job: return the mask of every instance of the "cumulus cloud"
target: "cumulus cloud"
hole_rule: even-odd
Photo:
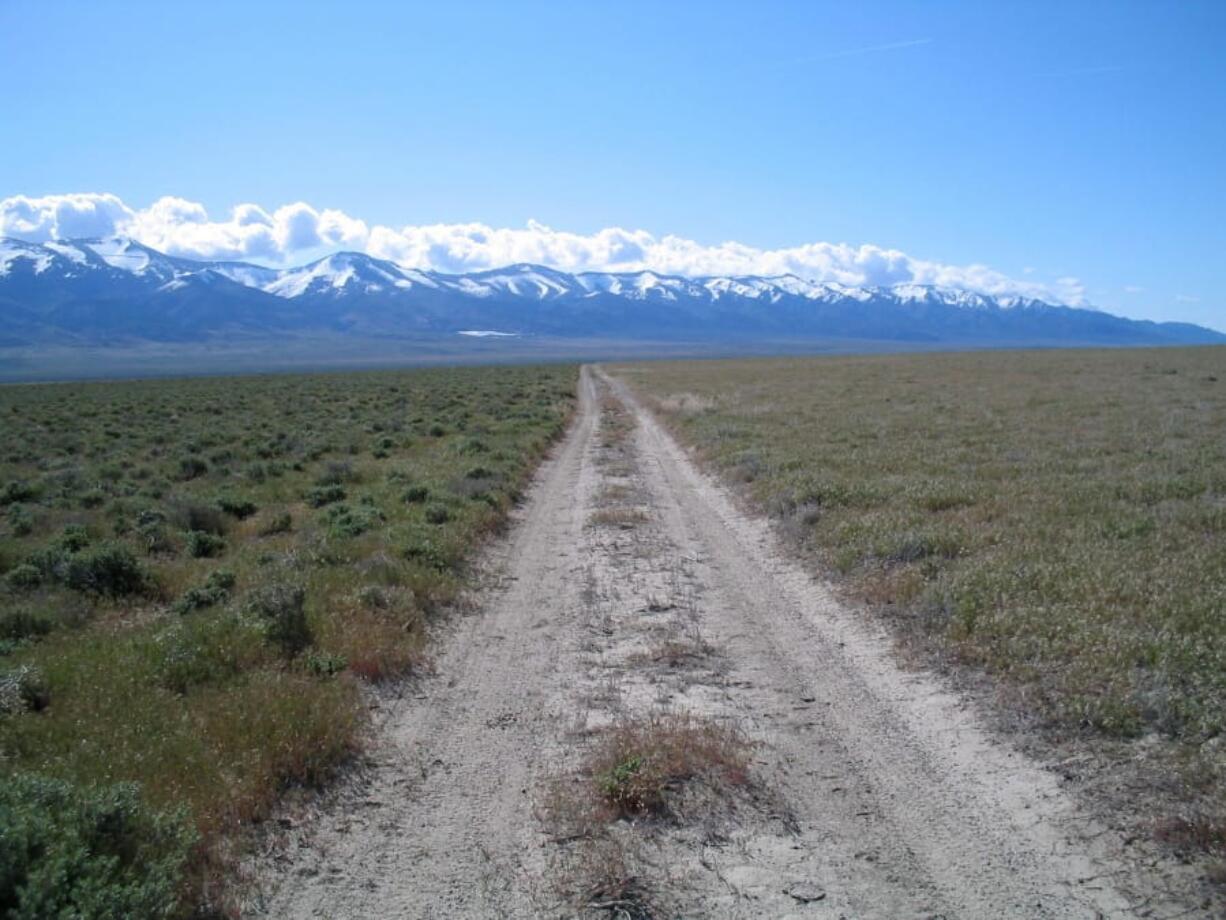
[[[775,275],[793,274],[813,281],[875,286],[913,283],[941,285],[996,295],[1028,296],[1078,305],[1086,301],[1081,281],[1067,276],[1049,284],[1013,278],[981,264],[954,265],[916,258],[899,250],[874,245],[815,242],[777,249],[762,249],[733,241],[710,245],[673,235],[658,236],[642,229],[606,228],[587,235],[559,230],[531,220],[522,228],[496,228],[480,223],[391,226],[371,225],[340,210],[320,209],[299,201],[270,211],[249,202],[233,208],[225,220],[213,220],[201,204],[173,196],[163,197],[144,209],[133,209],[112,194],[76,194],[38,197],[15,196],[0,200],[0,234],[39,242],[62,238],[128,235],[152,247],[176,255],[208,259],[253,259],[283,264],[303,253],[332,249],[355,249],[411,267],[461,273],[523,262],[538,263],[569,272],[646,270],[685,276],[737,274]]]

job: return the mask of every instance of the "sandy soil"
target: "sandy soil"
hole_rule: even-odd
[[[1207,916],[1165,891],[1179,889],[1180,878],[1141,869],[1117,837],[1079,810],[1054,777],[984,730],[970,707],[928,675],[900,670],[887,642],[781,551],[766,523],[744,515],[617,382],[585,369],[578,419],[544,467],[507,537],[490,552],[479,605],[452,620],[437,638],[437,672],[379,707],[371,763],[325,800],[317,815],[287,819],[264,860],[251,914],[281,917],[627,917],[1062,918]],[[700,802],[677,821],[621,822],[608,833],[646,894],[643,902],[584,904],[573,842],[559,834],[541,804],[576,767],[593,738],[610,722],[660,711],[682,711],[742,729],[755,743],[751,784],[720,803]],[[606,417],[619,403],[634,423],[625,436],[613,437]]]

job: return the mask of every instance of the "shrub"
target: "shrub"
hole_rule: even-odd
[[[171,608],[181,615],[220,603],[227,599],[236,582],[236,578],[231,572],[221,570],[210,573],[204,584],[190,588]]]
[[[43,611],[33,612],[28,610],[18,609],[0,615],[0,640],[19,642],[29,639],[40,637],[52,631],[54,624],[53,620]]]
[[[185,481],[195,479],[207,473],[208,469],[207,463],[198,457],[190,456],[181,459],[179,463],[178,472],[178,478]]]
[[[343,501],[347,497],[344,488],[339,485],[328,485],[314,488],[308,491],[305,497],[310,506],[317,508],[339,501]]]
[[[157,636],[151,647],[157,681],[162,687],[179,694],[185,694],[194,686],[222,683],[251,667],[263,657],[263,644],[260,640],[263,623],[254,623],[232,612],[213,617],[202,616],[183,619]]]
[[[30,711],[40,711],[50,703],[50,692],[43,674],[37,667],[30,665],[23,665],[16,668],[0,673],[0,715],[10,715]]]
[[[404,502],[412,504],[421,503],[425,502],[429,495],[429,489],[424,486],[417,485],[408,487],[402,495]]]
[[[352,466],[348,461],[329,461],[326,465],[316,481],[318,486],[334,486],[353,481],[357,478]]]
[[[226,545],[225,540],[213,534],[202,531],[190,531],[187,535],[187,548],[189,555],[195,558],[213,558],[224,552]]]
[[[453,553],[449,552],[436,541],[427,536],[416,535],[414,541],[406,545],[402,551],[405,558],[440,573],[448,571],[455,567],[456,560]]]
[[[37,497],[37,491],[34,486],[22,481],[9,481],[0,491],[0,506],[9,505],[19,502],[31,501]]]
[[[79,501],[82,507],[86,509],[91,509],[98,508],[106,502],[107,496],[105,492],[97,487],[86,492],[81,495]]]
[[[14,504],[9,507],[7,517],[10,528],[14,536],[27,536],[33,531],[34,519],[30,512],[22,504]]]
[[[316,676],[327,678],[332,677],[341,672],[347,667],[347,662],[344,656],[317,652],[309,655],[306,659],[305,663],[307,671]]]
[[[171,502],[171,520],[180,530],[205,532],[224,537],[228,527],[226,519],[222,511],[216,506],[187,501]]]
[[[288,657],[293,657],[312,643],[313,638],[305,613],[305,589],[297,584],[280,583],[263,586],[254,593],[249,604],[249,609],[262,623],[266,637]]]
[[[148,555],[172,555],[176,552],[174,543],[165,528],[160,523],[138,526],[136,535]]]
[[[38,587],[42,582],[43,578],[42,573],[35,565],[25,563],[15,567],[5,575],[5,582],[8,587],[14,590],[28,590]]]
[[[456,451],[463,455],[473,455],[487,453],[489,449],[488,443],[478,438],[470,437],[465,439],[456,446]]]
[[[129,549],[119,544],[110,543],[102,545],[91,551],[78,554],[68,560],[64,581],[71,589],[117,597],[139,593],[146,587],[147,576]]]
[[[195,838],[182,813],[157,812],[142,804],[136,785],[125,784],[86,790],[59,780],[18,773],[0,786],[0,902],[6,918],[22,920],[51,917],[76,918],[169,918],[179,913],[183,874]]]
[[[428,523],[439,525],[443,524],[451,520],[451,514],[448,508],[442,505],[436,504],[428,507],[425,511],[425,518]]]
[[[241,520],[251,516],[258,510],[257,506],[249,500],[239,499],[229,496],[223,496],[218,499],[218,507],[223,511]]]
[[[365,506],[354,508],[342,504],[330,507],[327,512],[330,535],[338,538],[355,537],[371,529],[384,520],[383,514],[376,509]]]
[[[53,542],[53,546],[69,553],[76,553],[90,544],[90,538],[84,526],[79,524],[70,524],[62,529],[60,534]]]

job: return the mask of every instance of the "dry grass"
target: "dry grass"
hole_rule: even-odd
[[[588,521],[589,526],[598,527],[604,526],[625,529],[631,529],[640,524],[645,523],[650,519],[647,513],[639,508],[614,507],[598,509],[589,516]]]
[[[646,822],[682,822],[702,810],[713,810],[751,782],[749,771],[752,743],[736,728],[685,713],[668,712],[622,721],[598,732],[578,771],[551,782],[542,803],[541,818],[560,848],[553,874],[560,891],[575,907],[625,918],[649,918],[657,915],[655,899],[641,869],[647,862],[637,852],[643,840],[636,832]]]
[[[629,665],[652,664],[675,669],[695,666],[707,663],[714,654],[714,649],[708,642],[700,637],[689,637],[679,638],[673,637],[659,640],[648,648],[629,657],[628,661]]]
[[[735,728],[686,713],[660,713],[642,718],[625,720],[599,732],[577,777],[567,778],[555,786],[546,814],[551,825],[567,829],[565,835],[590,835],[594,825],[624,818],[679,818],[677,807],[683,793],[699,786],[717,796],[748,784],[751,743]]]
[[[48,706],[0,719],[0,783],[13,771],[44,773],[84,785],[134,781],[151,807],[184,809],[201,838],[188,898],[216,903],[238,837],[269,813],[282,789],[323,782],[359,745],[364,724],[363,686],[425,667],[425,624],[460,596],[466,582],[466,561],[485,536],[499,527],[535,464],[564,427],[573,403],[574,367],[475,369],[0,387],[0,412],[8,439],[0,449],[0,676],[30,666],[46,676]],[[259,610],[254,602],[271,583],[289,587],[285,610]]]
[[[628,485],[616,483],[604,484],[598,499],[598,504],[605,505],[629,502],[636,494],[636,490]]]
[[[1182,778],[1182,798],[1204,810],[1212,826],[1226,817],[1226,757],[1218,740],[1226,731],[1226,411],[1226,349],[1035,352],[662,363],[611,368],[651,400],[672,429],[777,522],[782,532],[827,571],[837,574],[844,592],[890,614],[892,624],[915,646],[991,675],[1005,691],[1001,698],[1025,703],[1019,714],[1058,741],[1162,737]]]

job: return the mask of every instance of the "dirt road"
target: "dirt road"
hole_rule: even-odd
[[[379,711],[374,764],[332,798],[322,814],[287,831],[286,846],[270,861],[256,913],[280,917],[522,917],[621,916],[880,918],[1066,918],[1190,915],[1153,897],[1152,884],[1115,859],[1122,843],[1079,813],[1052,776],[985,734],[968,708],[931,678],[899,670],[885,641],[779,550],[766,524],[742,514],[617,382],[585,369],[578,418],[540,474],[508,537],[489,555],[487,585],[477,610],[455,618],[438,639],[437,672]],[[546,791],[575,767],[602,726],[660,710],[684,711],[741,729],[755,742],[751,788],[691,819],[619,827],[614,834],[647,898],[584,908],[567,846],[542,811]]]

